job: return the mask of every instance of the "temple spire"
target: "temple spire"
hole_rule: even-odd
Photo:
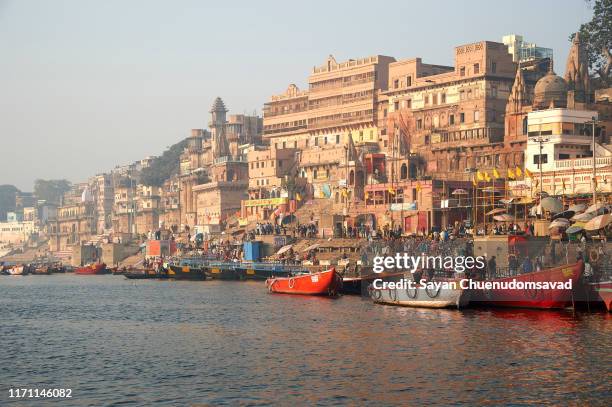
[[[515,78],[514,83],[512,87],[510,96],[507,107],[507,111],[510,113],[516,113],[521,112],[523,107],[529,104],[528,100],[523,73],[519,62],[517,69]],[[552,69],[552,62],[550,65],[550,69]]]
[[[578,101],[586,102],[587,96],[590,90],[590,80],[588,71],[586,54],[581,42],[579,33],[576,32],[572,40],[572,45],[567,59],[566,70],[564,78],[568,85],[568,90],[572,90],[575,91],[575,96]]]

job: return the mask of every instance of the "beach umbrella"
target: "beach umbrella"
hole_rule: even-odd
[[[606,206],[602,203],[598,202],[590,206],[586,209],[585,213],[597,212],[601,209],[605,207]]]
[[[593,231],[601,229],[605,227],[611,223],[612,221],[612,216],[609,214],[603,214],[605,215],[600,215],[595,217],[589,221],[584,225],[584,229],[588,231]]]
[[[492,215],[500,214],[501,213],[505,213],[506,211],[506,209],[504,208],[496,208],[486,213],[487,216]]]
[[[462,189],[456,189],[450,194],[453,195],[468,195],[468,192],[466,190]]]
[[[494,220],[502,222],[506,222],[513,221],[514,218],[511,215],[507,214],[500,214],[502,215],[497,215],[493,217]]]
[[[573,221],[587,222],[588,221],[595,217],[597,215],[594,213],[588,213],[584,212],[586,213],[582,213],[574,215],[571,219]]]
[[[561,218],[568,219],[572,218],[574,216],[575,212],[571,210],[567,210],[556,214],[552,217],[553,220]]]
[[[567,234],[572,234],[577,233],[583,230],[584,228],[583,226],[575,225],[571,225],[566,231]]]
[[[565,228],[569,226],[570,224],[569,220],[568,220],[564,218],[559,218],[557,219],[552,221],[549,226],[549,229],[556,228]]]
[[[584,204],[573,204],[575,205],[571,205],[568,209],[569,211],[573,211],[576,213],[585,211],[586,207],[586,205]]]
[[[541,205],[544,210],[555,213],[562,212],[563,210],[563,206],[562,202],[555,198],[551,197],[546,197],[541,200]]]
[[[291,249],[291,247],[294,245],[290,244],[288,245],[286,245],[280,248],[276,254],[279,255],[284,253]]]

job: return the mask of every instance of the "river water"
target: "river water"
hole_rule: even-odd
[[[249,405],[285,404],[459,405],[492,404],[611,405],[612,316],[608,314],[521,310],[468,309],[463,311],[414,309],[376,305],[358,297],[345,296],[337,299],[268,294],[262,282],[218,282],[131,281],[119,276],[82,276],[69,275],[0,277],[0,404],[44,405],[44,399],[9,399],[9,388],[70,388],[73,398],[55,403],[59,405],[179,405],[206,404]]]

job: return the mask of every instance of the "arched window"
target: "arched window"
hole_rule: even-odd
[[[355,179],[355,175],[354,170],[351,170],[349,174],[349,185],[354,185]]]
[[[402,164],[400,171],[400,179],[404,180],[405,179],[408,177],[408,169],[406,163]]]
[[[527,117],[525,117],[523,118],[522,127],[522,135],[526,135],[528,132],[528,122]]]

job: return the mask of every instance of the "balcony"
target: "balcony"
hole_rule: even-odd
[[[593,164],[593,157],[589,158],[569,159],[555,161],[555,168],[560,170],[567,169],[588,169],[592,168]],[[612,157],[597,157],[596,160],[596,168],[604,167],[612,165]]]

